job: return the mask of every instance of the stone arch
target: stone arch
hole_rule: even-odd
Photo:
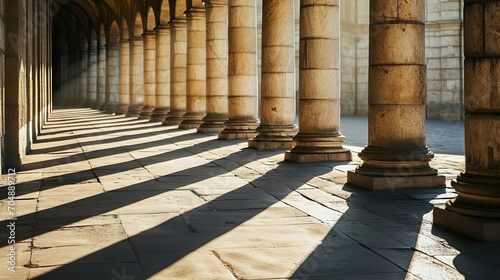
[[[101,23],[99,29],[99,46],[102,46],[106,44],[106,34],[104,24],[105,23]]]
[[[121,24],[121,30],[120,28],[121,34],[121,39],[124,40],[128,40],[130,37],[130,31],[128,27],[128,23],[126,18],[125,20],[125,17],[122,17]]]
[[[120,40],[120,31],[118,25],[116,21],[113,21],[110,28],[109,40],[108,42],[112,44],[118,44]]]
[[[148,31],[153,31],[156,26],[156,17],[154,11],[152,7],[149,7],[146,20],[146,26],[145,30]]]
[[[161,3],[159,19],[159,24],[162,25],[166,25],[169,23],[170,19],[170,8],[169,4],[167,0],[165,0]]]
[[[132,37],[141,37],[144,31],[143,26],[142,17],[141,19],[141,15],[137,10],[134,20],[133,31],[132,35],[134,36]]]

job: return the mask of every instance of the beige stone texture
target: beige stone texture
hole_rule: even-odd
[[[150,120],[153,113],[155,107],[156,83],[156,45],[156,36],[155,32],[151,31],[147,31],[143,36],[144,42],[144,53],[143,57],[144,61],[144,96],[143,107],[141,112],[138,118]]]
[[[97,76],[97,93],[96,100],[92,107],[94,109],[101,110],[105,102],[106,88],[106,46],[105,42],[100,42],[98,50]]]
[[[120,87],[119,106],[115,114],[119,115],[123,115],[127,112],[129,105],[130,79],[129,74],[130,76],[130,49],[129,45],[130,45],[128,40],[121,40],[120,43]]]
[[[163,122],[166,118],[170,109],[170,43],[170,27],[161,25],[155,28],[156,34],[156,70],[155,77],[156,81],[155,90],[155,109],[151,118],[150,121],[159,122]]]
[[[187,47],[187,29],[185,20],[177,19],[170,24],[171,34],[171,64],[170,102],[171,108],[166,119],[163,122],[164,125],[177,125],[181,123],[186,110],[186,79]]]
[[[129,93],[129,107],[126,116],[138,118],[142,111],[144,96],[144,43],[142,37],[134,37],[129,40],[130,48],[129,52],[130,62],[129,64],[130,68]]]
[[[120,44],[108,44],[106,51],[107,58],[106,59],[106,91],[105,102],[103,106],[104,111],[111,114],[115,112],[119,106],[120,84]]]
[[[228,42],[229,53],[228,58],[228,119],[225,123],[225,128],[218,135],[219,139],[251,138],[257,135],[256,129],[259,124],[257,112],[258,77],[257,76],[257,41],[256,2],[229,1]]]

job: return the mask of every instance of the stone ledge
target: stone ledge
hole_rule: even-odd
[[[401,177],[369,176],[358,173],[354,171],[348,171],[347,176],[347,182],[367,189],[374,190],[388,190],[392,189],[413,188],[428,188],[441,186],[445,186],[446,179],[445,176],[436,175],[426,176],[409,176]]]
[[[258,150],[282,149],[292,149],[295,145],[295,143],[291,137],[289,141],[273,141],[253,140],[249,140],[248,145],[249,148],[252,148]]]
[[[434,224],[451,230],[481,241],[491,242],[500,241],[500,220],[481,218],[463,215],[446,209],[435,207],[433,213],[433,222]]]

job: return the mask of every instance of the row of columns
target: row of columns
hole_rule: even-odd
[[[205,0],[205,7],[195,5],[186,12],[186,19],[174,19],[168,26],[159,26],[154,32],[120,43],[120,106],[117,113],[161,122],[166,125],[177,125],[181,128],[197,128],[197,132],[217,132],[219,139],[249,138],[249,147],[257,149],[289,148],[285,155],[286,160],[295,162],[351,160],[351,152],[343,147],[344,137],[340,131],[340,16],[338,0],[315,1],[305,0],[300,1],[299,107],[299,128],[295,124],[295,65],[293,0],[263,0],[261,99],[257,99],[257,38],[256,1]],[[370,189],[391,189],[407,187],[432,187],[445,185],[445,178],[429,165],[434,155],[426,146],[425,125],[425,0],[403,1],[396,5],[383,0],[372,0],[370,6],[369,117],[368,146],[358,155],[364,162],[355,170],[348,173],[348,182]],[[500,25],[500,19],[493,14],[500,11],[500,1],[470,1],[465,4],[466,62],[465,78],[466,130],[466,171],[453,184],[459,193],[458,198],[447,204],[446,210],[435,210],[436,222],[485,240],[500,237],[500,196],[498,190],[500,180],[499,109],[496,102],[499,47],[494,41],[494,26]],[[92,45],[89,51],[89,80],[93,79],[91,66],[94,59]],[[92,96],[95,87],[90,81],[87,85],[88,97]],[[100,105],[102,87],[98,85],[96,105]],[[464,225],[481,225],[474,229],[464,230]],[[261,109],[259,121],[257,109],[259,100]]]

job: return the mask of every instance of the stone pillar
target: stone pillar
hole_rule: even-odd
[[[59,99],[60,105],[69,105],[68,100],[68,96],[69,70],[69,59],[68,50],[61,50],[61,58],[60,87],[60,94]]]
[[[108,43],[106,53],[106,88],[105,103],[103,107],[104,111],[110,114],[114,113],[117,109],[119,105],[120,75],[120,43]]]
[[[300,4],[300,43],[299,66],[299,133],[294,137],[295,147],[285,154],[285,160],[296,162],[334,161],[346,161],[351,160],[351,154],[349,150],[342,147],[344,137],[339,130],[340,122],[340,45],[339,41],[340,31],[340,25],[339,0],[320,1],[321,3],[315,1],[303,0]]]
[[[186,60],[187,52],[187,32],[186,21],[182,19],[176,19],[170,23],[171,33],[171,87],[170,85],[171,93],[171,109],[167,117],[163,122],[164,125],[176,125],[180,124],[186,111],[186,68],[187,58]]]
[[[129,92],[130,88],[129,84],[130,80],[130,65],[129,44],[129,40],[121,40],[120,43],[120,87],[119,106],[115,114],[118,115],[123,115],[127,112],[129,105]]]
[[[143,36],[144,44],[144,53],[143,57],[144,61],[144,91],[143,106],[142,111],[139,116],[139,119],[145,119],[149,120],[152,116],[155,105],[155,98],[156,90],[155,92],[156,78],[156,37],[155,32],[151,31],[147,31]]]
[[[90,108],[95,104],[97,97],[97,86],[98,64],[98,50],[97,46],[94,41],[90,46],[89,50],[88,67],[88,75],[87,92],[88,90],[87,96],[87,100],[84,106]]]
[[[242,139],[255,137],[257,133],[256,129],[259,125],[259,121],[257,117],[257,95],[258,91],[257,68],[257,33],[256,10],[256,0],[250,0],[248,1],[229,1],[229,21],[228,42],[229,46],[228,65],[228,119],[225,123],[225,129],[218,134],[218,139],[233,139],[238,138]]]
[[[180,125],[179,128],[184,129],[196,128],[201,125],[206,114],[206,24],[205,11],[204,7],[192,7],[187,12],[187,54],[186,77],[186,112]]]
[[[79,90],[79,98],[78,105],[83,107],[87,100],[88,96],[88,56],[89,58],[88,49],[85,47],[80,50],[80,76],[79,83],[80,81]]]
[[[67,105],[73,106],[78,105],[79,99],[79,88],[80,80],[79,82],[80,70],[80,54],[79,50],[69,50],[68,55],[69,55],[68,64],[69,62],[68,69],[68,94]]]
[[[96,101],[91,109],[102,110],[105,101],[106,87],[106,44],[100,44],[99,47],[98,59],[97,80],[97,96]]]
[[[257,149],[291,149],[294,144],[293,138],[297,133],[298,129],[295,123],[295,63],[294,0],[264,0],[262,9],[263,13],[262,24],[262,56],[261,101],[261,125],[257,128],[258,136],[249,141],[249,147]]]
[[[370,38],[369,55],[369,133],[368,146],[358,155],[364,162],[355,172],[348,172],[348,182],[373,190],[415,187],[435,187],[445,184],[445,178],[437,175],[437,170],[430,167],[429,163],[434,155],[426,146],[425,123],[425,43],[424,8],[425,0],[418,0],[402,2],[398,6],[390,5],[384,0],[372,0],[370,8],[370,34],[377,34]]]
[[[129,64],[130,68],[129,93],[129,107],[126,116],[131,117],[139,117],[143,107],[144,83],[143,62],[144,64],[143,55],[144,55],[143,48],[143,37],[134,37],[129,40],[130,47],[130,60]]]
[[[156,76],[155,97],[155,109],[151,118],[151,122],[161,122],[165,120],[170,110],[170,28],[165,25],[160,25],[155,28],[156,36],[156,71],[155,78]]]
[[[447,202],[445,210],[434,208],[434,223],[448,228],[482,241],[500,241],[500,104],[499,100],[500,92],[500,46],[498,42],[498,26],[500,26],[500,0],[494,1],[466,1],[464,8],[464,23],[465,81],[464,102],[466,114],[464,123],[465,129],[465,171],[458,176],[456,180],[452,181],[452,185],[458,193],[457,197]]]
[[[227,87],[228,68],[228,0],[209,0],[205,1],[206,11],[207,36],[206,41],[206,87],[207,92],[206,105],[206,115],[203,119],[203,123],[196,131],[200,133],[219,132],[224,129],[224,124],[228,117],[228,85]]]

